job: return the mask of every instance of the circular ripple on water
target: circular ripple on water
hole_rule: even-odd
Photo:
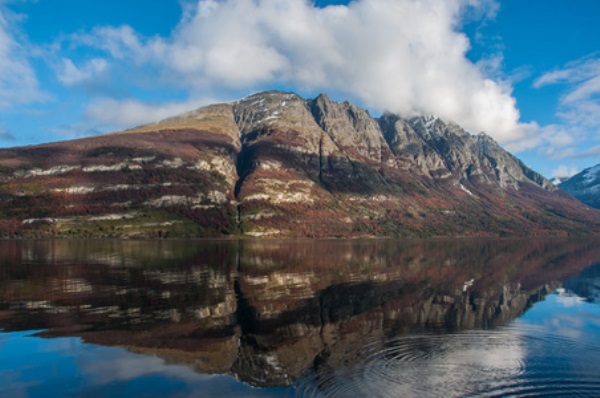
[[[297,382],[296,387],[299,396],[312,397],[326,396],[415,397],[441,396],[448,397],[482,396],[491,397],[514,396],[600,396],[600,347],[583,344],[572,338],[544,334],[537,330],[520,328],[505,328],[493,331],[471,331],[462,333],[403,336],[387,341],[376,340],[366,343],[353,364],[337,367],[326,362]]]

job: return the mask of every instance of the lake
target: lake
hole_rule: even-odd
[[[0,241],[0,397],[198,397],[229,396],[258,397],[405,397],[600,396],[600,239],[567,239],[473,240],[372,240],[278,241],[272,240],[178,241]]]

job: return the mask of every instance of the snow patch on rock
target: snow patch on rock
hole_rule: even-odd
[[[588,169],[585,173],[584,178],[584,182],[587,184],[591,184],[595,182],[599,179],[600,179],[600,164],[595,166]]]

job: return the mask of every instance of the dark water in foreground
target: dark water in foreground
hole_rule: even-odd
[[[600,240],[581,240],[313,241],[86,241],[0,242],[0,368],[0,397],[126,396],[172,397],[255,396],[425,397],[430,396],[600,396]]]

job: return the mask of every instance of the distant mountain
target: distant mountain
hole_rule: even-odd
[[[558,184],[558,187],[576,198],[582,202],[592,207],[600,209],[600,163],[598,165],[588,168],[568,179]]]
[[[368,112],[347,102],[338,103],[323,95],[307,100],[291,93],[271,91],[255,94],[236,102],[208,106],[161,122],[118,133],[64,142],[0,150],[0,235],[23,237],[134,237],[233,236],[304,237],[413,236],[505,236],[587,234],[600,232],[600,214],[568,196],[505,150],[486,134],[471,135],[459,126],[431,116],[407,119],[388,113],[373,119]]]

